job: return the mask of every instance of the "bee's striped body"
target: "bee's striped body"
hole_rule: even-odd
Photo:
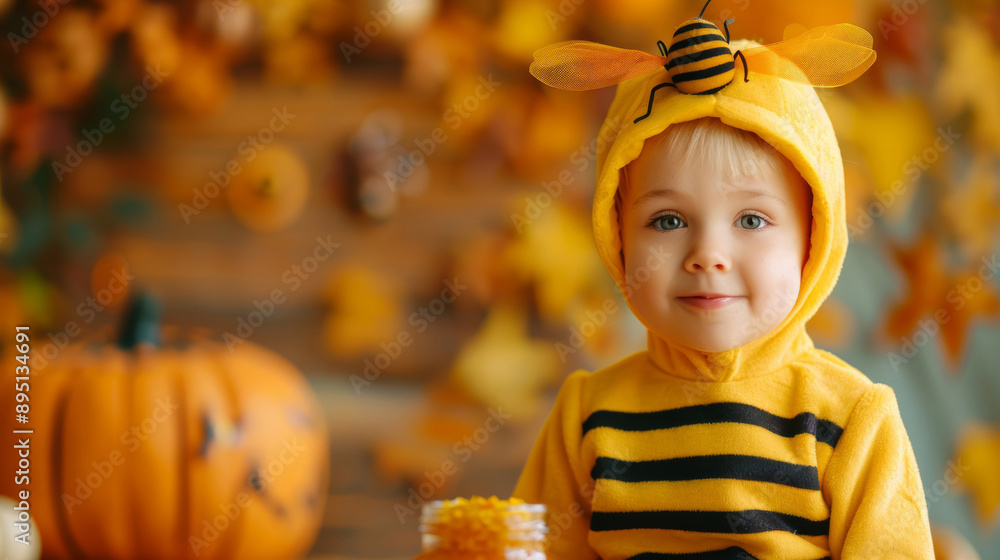
[[[724,22],[725,37],[716,25],[702,18],[711,0],[708,0],[699,16],[686,21],[675,30],[669,49],[662,41],[656,42],[665,61],[664,67],[668,73],[668,80],[653,87],[650,93],[647,112],[634,120],[637,124],[651,113],[655,92],[665,86],[675,87],[681,93],[699,95],[713,94],[721,90],[732,82],[735,74],[735,57],[739,55],[743,59],[744,73],[744,81],[748,81],[748,71],[745,57],[741,51],[733,52],[729,44],[729,35],[728,24],[736,21],[730,18]]]
[[[665,66],[672,84],[680,91],[687,94],[710,94],[718,91],[732,82],[735,72],[734,56],[727,39],[716,25],[697,16],[685,22],[674,32],[671,44],[665,55],[669,60]]]

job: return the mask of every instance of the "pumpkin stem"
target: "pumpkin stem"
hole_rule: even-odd
[[[154,298],[147,294],[141,292],[129,303],[119,337],[118,342],[119,347],[126,350],[134,349],[138,344],[150,344],[158,347],[161,342],[159,321],[160,317],[159,306]]]
[[[257,190],[257,194],[264,198],[270,198],[274,196],[275,192],[275,187],[272,177],[267,177],[262,180],[258,186]]]

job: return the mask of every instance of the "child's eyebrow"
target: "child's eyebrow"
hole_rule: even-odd
[[[750,190],[735,190],[734,193],[742,195],[746,198],[769,198],[788,206],[788,202],[784,199],[778,196],[771,194],[763,192]]]
[[[674,198],[688,198],[688,194],[682,192],[670,189],[655,189],[657,190],[650,191],[640,196],[633,202],[632,207],[634,208],[640,206],[650,200],[661,198],[665,198],[669,199]]]
[[[661,198],[671,199],[672,198],[690,198],[690,194],[672,189],[656,189],[640,196],[633,202],[632,207],[635,208],[650,200]],[[740,195],[744,198],[770,198],[788,207],[788,202],[782,198],[771,194],[752,190],[741,189],[729,191],[732,193]]]

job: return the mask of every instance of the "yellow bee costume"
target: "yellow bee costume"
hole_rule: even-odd
[[[926,503],[915,459],[891,387],[875,383],[834,355],[815,348],[804,327],[835,286],[847,248],[843,164],[832,125],[812,86],[791,74],[817,75],[801,62],[790,72],[773,71],[788,59],[749,56],[760,44],[733,40],[732,48],[747,52],[747,79],[738,60],[732,81],[714,93],[688,94],[669,86],[650,96],[650,91],[671,78],[668,68],[644,69],[633,77],[617,68],[611,81],[623,77],[601,131],[601,138],[615,138],[598,159],[592,226],[600,256],[628,302],[615,200],[621,168],[638,157],[645,141],[675,123],[712,116],[731,126],[753,132],[788,157],[813,191],[811,246],[798,297],[792,311],[775,329],[751,343],[726,352],[706,354],[648,333],[648,348],[595,372],[575,371],[566,379],[519,478],[513,497],[548,505],[551,547],[548,557],[557,560],[616,559],[933,559]],[[550,65],[532,72],[555,82],[581,73],[579,65]],[[873,53],[862,69],[848,63],[857,78],[874,60]],[[822,84],[846,83],[843,72]],[[822,60],[813,67],[832,68]]]

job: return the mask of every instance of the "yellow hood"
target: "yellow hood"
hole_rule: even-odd
[[[639,156],[645,140],[665,130],[669,125],[705,117],[718,117],[723,123],[757,134],[788,158],[813,190],[812,223],[809,256],[803,271],[800,292],[792,311],[776,328],[756,340],[735,349],[718,353],[705,353],[659,337],[650,330],[647,335],[650,359],[670,374],[706,381],[724,381],[767,374],[781,367],[813,347],[804,327],[833,289],[841,269],[848,242],[844,202],[844,179],[841,155],[832,124],[813,87],[750,71],[749,82],[744,82],[740,71],[732,83],[713,95],[688,95],[666,87],[657,91],[650,116],[636,123],[632,122],[646,112],[650,89],[667,80],[667,71],[661,70],[620,83],[600,133],[601,138],[614,140],[597,158],[597,184],[593,207],[593,231],[599,254],[630,308],[635,313],[627,294],[621,254],[621,241],[614,201],[622,168]],[[748,40],[734,40],[731,44],[734,51],[759,45]]]

